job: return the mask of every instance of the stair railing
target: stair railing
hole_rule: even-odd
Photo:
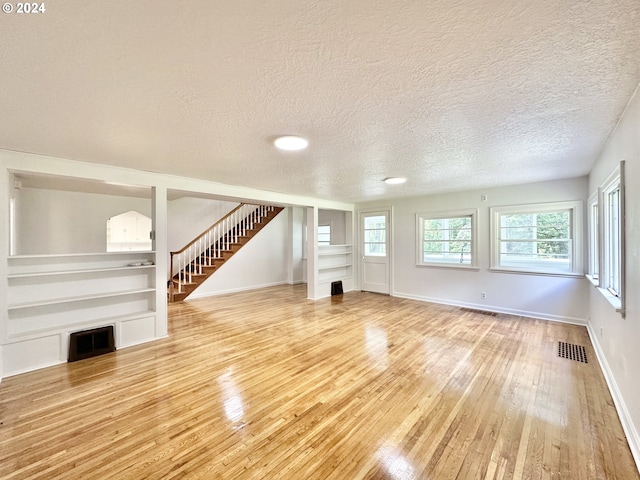
[[[276,208],[272,206],[242,203],[235,208],[195,238],[179,251],[170,252],[171,259],[170,264],[170,280],[172,287],[174,275],[178,274],[178,293],[182,293],[182,283],[192,283],[192,277],[194,273],[202,274],[204,267],[213,266],[215,259],[221,259],[226,251],[230,251],[230,247],[242,237],[265,217]]]

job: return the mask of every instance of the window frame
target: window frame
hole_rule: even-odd
[[[478,270],[478,209],[464,209],[462,210],[453,210],[434,212],[422,212],[416,214],[416,266],[421,267],[451,268],[455,269]],[[458,218],[469,217],[471,221],[470,258],[470,264],[444,262],[424,261],[424,227],[425,221]]]
[[[587,277],[595,286],[600,286],[600,280],[601,250],[600,246],[602,243],[601,235],[602,215],[599,199],[599,195],[597,192],[588,198],[588,212],[587,216],[588,228],[588,254]]]
[[[499,272],[550,276],[573,277],[584,277],[584,269],[583,246],[584,242],[583,219],[583,201],[565,201],[563,202],[553,202],[493,207],[490,210],[490,271]],[[539,268],[504,266],[500,265],[500,215],[511,214],[525,214],[559,212],[567,209],[570,213],[569,233],[570,237],[570,271],[560,271],[551,269]]]
[[[595,286],[624,319],[626,314],[626,282],[625,265],[626,261],[625,234],[625,183],[624,168],[625,162],[621,161],[619,165],[609,176],[598,190],[598,200],[600,212],[599,245],[600,270],[599,283]],[[618,191],[618,208],[616,225],[612,228],[612,219],[610,207],[610,194]],[[616,232],[616,248],[615,257],[612,257],[611,244],[611,235]],[[612,287],[611,282],[611,274],[616,272],[617,284]],[[616,265],[615,269],[611,266],[612,258],[615,258]]]
[[[317,237],[317,244],[320,246],[326,246],[331,245],[332,237],[332,224],[330,223],[321,223],[323,224],[318,224]],[[323,227],[328,227],[329,231],[328,233],[321,232],[320,229]],[[325,236],[323,235],[327,235],[329,236],[328,240],[321,240],[321,236]]]

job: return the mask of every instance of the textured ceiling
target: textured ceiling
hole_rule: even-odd
[[[47,12],[29,15],[12,13],[0,15],[0,148],[205,179],[267,190],[354,202],[586,175],[640,81],[640,1],[541,0],[415,1],[264,0],[168,2],[164,0],[91,2],[57,0],[45,3]],[[297,134],[309,138],[309,149],[296,153],[276,151],[271,142],[278,134]],[[387,187],[381,180],[388,176],[407,176],[405,185]]]

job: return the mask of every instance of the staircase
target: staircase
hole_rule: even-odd
[[[175,252],[170,252],[171,258],[170,272],[172,276],[168,284],[168,302],[182,301],[247,243],[253,237],[282,211],[282,207],[248,204],[242,203],[180,250]]]

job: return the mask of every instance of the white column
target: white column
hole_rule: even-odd
[[[156,323],[155,334],[158,338],[168,336],[167,286],[167,282],[170,276],[168,271],[169,259],[167,235],[168,231],[167,227],[168,213],[167,190],[166,186],[154,186],[152,190],[152,230],[154,233],[154,238],[152,242],[152,247],[155,252],[156,270],[156,278],[155,282],[156,292],[155,302],[156,314]]]
[[[318,248],[317,244],[318,222],[318,207],[308,207],[307,210],[307,266],[307,291],[308,299],[314,300],[318,299],[319,290],[318,285]]]
[[[0,280],[7,286],[7,258],[9,250],[8,236],[9,228],[9,220],[8,216],[9,204],[9,184],[12,178],[12,176],[5,167],[0,170],[0,203],[3,207],[0,210],[0,232],[4,232],[0,237]],[[0,381],[2,380],[3,372],[4,345],[7,341],[8,315],[8,302],[7,298],[8,288],[0,288]]]

